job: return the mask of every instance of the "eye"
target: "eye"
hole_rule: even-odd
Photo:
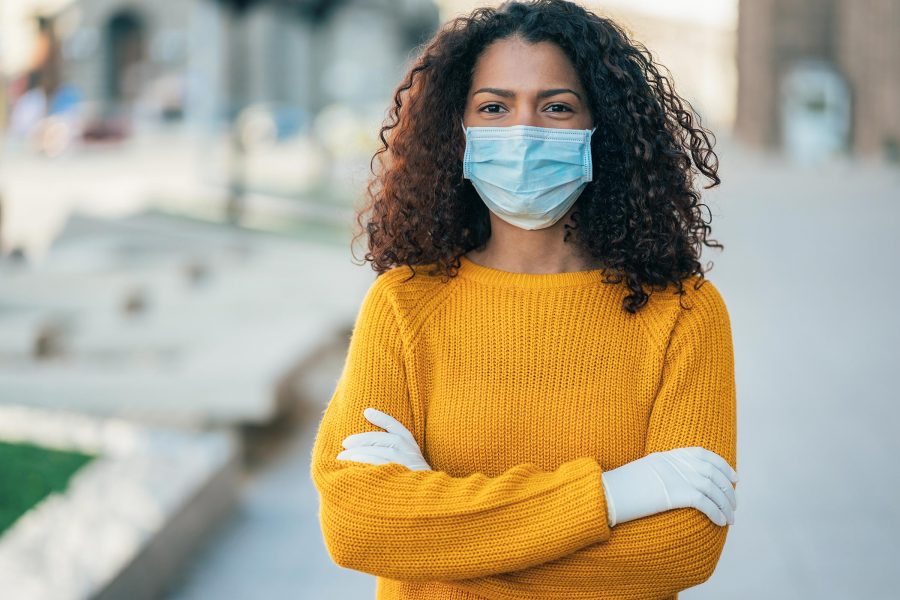
[[[558,103],[553,103],[555,104],[548,105],[547,110],[548,108],[549,112],[572,112],[572,109],[566,105]],[[562,110],[549,110],[555,107]]]
[[[490,103],[485,105],[479,109],[479,112],[496,113],[502,110],[493,110],[495,108],[505,110],[503,106],[499,104],[494,103]],[[486,110],[488,109],[493,109],[491,110]]]

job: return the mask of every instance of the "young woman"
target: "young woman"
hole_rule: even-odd
[[[693,167],[718,184],[716,157],[696,114],[678,97],[644,47],[630,40],[617,24],[563,0],[543,0],[479,9],[446,25],[427,45],[395,94],[365,207],[368,259],[379,274],[362,302],[341,376],[321,421],[312,453],[311,476],[320,495],[320,521],[328,551],[337,565],[375,575],[379,599],[574,598],[677,598],[677,592],[707,580],[717,564],[736,505],[736,398],[729,314],[717,289],[705,278],[699,262],[701,243],[712,246],[693,179]]]

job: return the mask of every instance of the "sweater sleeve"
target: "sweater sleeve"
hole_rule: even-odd
[[[595,598],[602,594],[618,598],[662,598],[702,583],[712,575],[724,546],[728,528],[716,525],[705,514],[694,508],[678,508],[620,524],[612,528],[610,537],[557,560],[519,571],[453,583],[470,591],[494,598]],[[720,455],[736,470],[736,392],[730,320],[723,300],[710,281],[706,281],[694,295],[693,309],[682,311],[674,328],[666,354],[662,379],[651,413],[644,454],[691,446],[702,446]]]
[[[599,462],[586,456],[566,462],[553,471],[544,471],[532,463],[521,463],[492,478],[480,472],[456,478],[443,471],[414,471],[399,463],[371,464],[337,459],[345,436],[364,431],[382,431],[363,417],[364,408],[373,407],[394,416],[410,430],[422,448],[422,428],[415,425],[407,379],[404,340],[387,279],[389,274],[382,274],[372,284],[357,315],[343,369],[318,428],[311,455],[311,477],[320,497],[319,520],[326,547],[332,560],[339,566],[393,579],[415,581],[468,579],[524,569],[561,558],[583,547],[608,539],[610,530]]]

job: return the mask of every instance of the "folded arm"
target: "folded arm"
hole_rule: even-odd
[[[311,456],[311,477],[320,496],[320,522],[326,546],[334,562],[344,567],[398,580],[462,580],[521,570],[565,557],[579,549],[606,540],[610,535],[600,464],[591,457],[576,458],[546,472],[530,462],[517,465],[492,478],[480,473],[455,478],[443,471],[414,471],[399,463],[375,465],[338,459],[345,436],[376,429],[362,414],[366,407],[378,408],[405,424],[422,445],[421,432],[415,427],[405,372],[402,332],[382,275],[373,283],[358,314],[344,367],[330,402],[319,425]]]
[[[662,598],[706,581],[714,571],[725,543],[728,528],[716,524],[695,508],[677,508],[613,526],[610,537],[558,559],[526,569],[453,583],[470,591],[495,598],[595,598],[602,593],[618,598]],[[644,454],[683,447],[700,446],[719,454],[736,470],[736,394],[730,321],[724,301],[709,281],[693,293],[693,309],[683,313],[676,324],[666,355],[661,383],[651,415]]]

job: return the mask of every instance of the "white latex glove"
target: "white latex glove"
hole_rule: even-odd
[[[736,505],[735,491],[730,482],[738,482],[737,473],[721,456],[702,447],[694,446],[662,452],[655,452],[602,474],[607,500],[610,526],[675,508],[692,507],[704,513],[717,525],[733,524]]]
[[[430,466],[425,460],[418,445],[410,431],[401,423],[391,415],[370,407],[362,411],[368,421],[387,430],[386,432],[366,432],[349,435],[341,443],[345,449],[336,456],[337,460],[349,460],[371,464],[398,463],[405,465],[411,470],[431,470]]]

